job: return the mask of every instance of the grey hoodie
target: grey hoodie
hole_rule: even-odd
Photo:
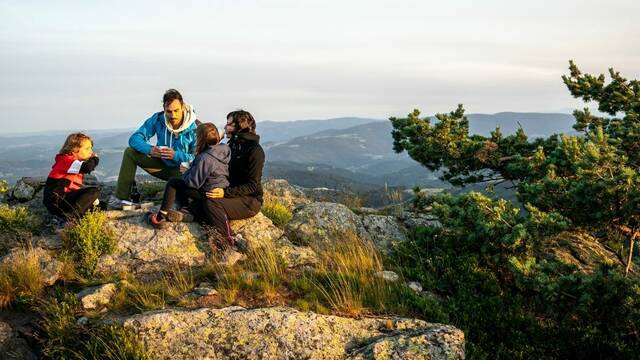
[[[190,167],[183,175],[183,179],[187,186],[198,189],[204,192],[217,188],[225,188],[229,186],[229,175],[228,166],[230,159],[230,148],[225,144],[218,144],[209,147],[196,156]]]

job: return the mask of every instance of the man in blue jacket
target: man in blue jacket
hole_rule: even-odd
[[[124,152],[117,183],[115,196],[110,197],[109,206],[113,208],[122,208],[122,200],[129,200],[131,195],[131,187],[134,180],[136,171],[138,166],[151,175],[166,181],[171,178],[180,175],[180,165],[184,162],[191,162],[194,158],[193,154],[196,144],[196,132],[197,122],[196,115],[191,105],[184,102],[181,94],[176,89],[168,89],[163,96],[163,111],[154,114],[144,122],[140,128],[129,137],[129,146]],[[157,140],[155,146],[151,145],[148,141],[155,135]]]

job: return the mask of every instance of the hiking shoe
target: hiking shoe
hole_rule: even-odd
[[[230,242],[233,248],[235,248],[238,252],[242,253],[246,253],[248,250],[248,244],[247,240],[243,238],[244,237],[240,234],[235,234],[237,235],[230,237]]]
[[[157,214],[154,212],[147,212],[144,217],[145,222],[150,225],[154,228],[156,229],[160,229],[164,228],[166,221],[165,219],[159,219],[157,218]]]
[[[51,226],[56,233],[61,231],[65,228],[67,223],[65,219],[61,217],[54,215],[51,217],[50,224]]]
[[[193,222],[193,215],[185,208],[183,208],[179,211],[173,210],[171,209],[167,211],[166,217],[168,221],[173,222]]]
[[[120,199],[113,195],[111,195],[108,200],[107,204],[107,208],[113,210],[121,210],[123,209],[124,201]]]

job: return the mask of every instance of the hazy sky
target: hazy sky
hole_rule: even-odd
[[[533,111],[566,111],[579,103],[570,97],[559,76],[567,72],[568,60],[573,58],[584,72],[602,73],[612,66],[629,78],[640,78],[640,1],[406,1],[158,1],[0,1],[0,72],[1,133],[8,132],[136,127],[153,112],[161,110],[160,98],[165,89],[175,86],[194,107],[202,120],[220,123],[227,112],[241,107],[251,111],[258,120],[315,119],[348,116],[383,118],[405,115],[416,107],[428,114],[453,110],[458,103],[464,103],[468,112]]]

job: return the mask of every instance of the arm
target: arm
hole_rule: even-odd
[[[157,119],[158,114],[156,113],[146,120],[140,128],[130,136],[129,141],[129,146],[137,151],[146,155],[150,155],[153,146],[148,143],[149,139],[155,135],[155,129],[153,125]]]
[[[239,197],[254,194],[258,189],[261,184],[261,180],[265,158],[263,149],[258,145],[255,150],[248,159],[247,168],[247,178],[244,183],[229,187],[225,191],[225,197]]]
[[[82,163],[79,170],[79,173],[83,174],[87,174],[93,171],[97,166],[99,162],[99,158],[96,156],[92,156],[87,160],[83,162]]]
[[[202,157],[197,157],[194,161],[190,168],[184,173],[183,178],[187,186],[194,188],[199,189],[203,186],[206,180],[209,173],[211,173],[210,165],[206,161],[202,161]]]

